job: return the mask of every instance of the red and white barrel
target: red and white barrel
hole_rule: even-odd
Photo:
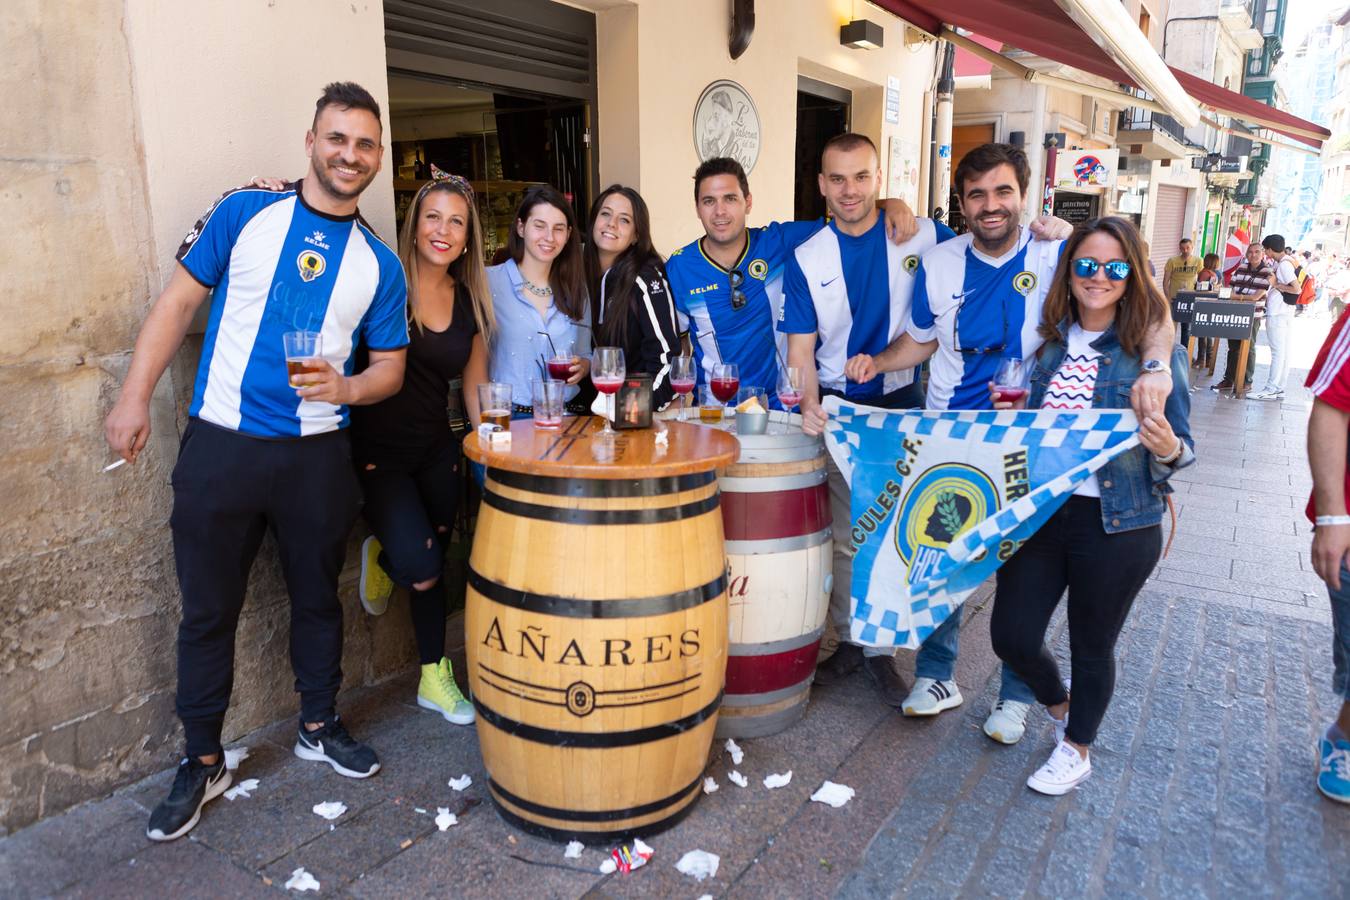
[[[831,521],[824,444],[821,438],[804,435],[795,424],[783,434],[739,435],[740,457],[719,475],[729,577],[728,590],[730,640],[725,691],[716,735],[728,737],[757,737],[780,732],[798,720],[805,712],[828,608],[832,554]],[[777,420],[770,429],[784,428]]]

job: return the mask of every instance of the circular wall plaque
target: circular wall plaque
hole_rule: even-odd
[[[701,162],[716,157],[729,157],[737,160],[748,174],[757,162],[761,140],[761,123],[755,106],[746,89],[733,81],[719,80],[707,86],[699,98],[694,110],[693,135],[696,151]]]

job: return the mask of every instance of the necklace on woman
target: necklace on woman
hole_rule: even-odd
[[[525,288],[534,295],[540,297],[547,297],[552,296],[553,290],[551,286],[546,284],[542,286],[538,286],[533,283],[522,275],[522,281]]]

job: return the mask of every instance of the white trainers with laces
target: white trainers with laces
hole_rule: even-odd
[[[1065,741],[1060,741],[1048,760],[1027,781],[1028,787],[1040,793],[1051,796],[1060,796],[1071,790],[1089,777],[1091,773],[1091,763],[1088,757],[1081,756],[1077,750]]]
[[[959,706],[963,703],[963,698],[956,683],[952,680],[939,680],[923,677],[916,679],[913,688],[902,704],[902,711],[905,716],[919,717],[936,715],[943,711]]]
[[[1024,736],[1026,719],[1030,708],[1030,704],[1018,701],[1000,699],[995,704],[983,727],[984,733],[992,739],[1006,745],[1016,744]]]

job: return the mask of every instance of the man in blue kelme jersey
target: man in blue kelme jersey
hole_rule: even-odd
[[[846,362],[845,373],[850,380],[867,383],[883,373],[907,371],[931,357],[926,403],[928,409],[988,409],[991,405],[989,387],[1003,357],[1030,362],[1043,342],[1038,332],[1043,304],[1058,263],[1062,241],[1033,241],[1029,229],[1020,225],[1031,173],[1024,152],[1009,144],[983,144],[965,155],[952,177],[970,232],[925,251],[916,271],[911,321],[906,331],[875,356],[864,350]],[[953,677],[958,648],[960,615],[953,615],[924,642],[916,657],[915,683],[901,710],[908,716],[932,716],[964,702]],[[1133,388],[1132,401],[1141,418],[1164,405],[1172,387],[1169,361],[1174,332],[1169,318],[1149,336],[1142,373]],[[1015,744],[1022,736],[1034,693],[1005,666],[999,697],[983,728],[987,735],[1000,743]]]
[[[189,233],[177,254],[178,264],[141,329],[126,382],[104,428],[111,448],[134,464],[150,435],[149,400],[156,384],[182,342],[195,311],[211,296],[210,311],[187,425],[172,478],[174,505],[170,522],[182,601],[178,643],[177,711],[185,729],[185,753],[169,796],[151,813],[146,836],[158,841],[177,839],[196,825],[203,804],[224,792],[232,780],[223,758],[221,731],[232,688],[235,634],[251,565],[269,528],[276,540],[291,602],[290,656],[302,705],[294,753],[304,759],[326,763],[343,776],[365,778],[379,770],[376,754],[348,733],[336,713],[343,631],[337,583],[360,500],[345,429],[350,405],[373,404],[401,387],[407,341],[406,286],[399,259],[359,217],[356,201],[380,169],[384,150],[379,106],[367,91],[351,82],[326,86],[304,143],[311,162],[304,180],[280,192],[243,188],[223,194]],[[288,377],[284,332],[317,331],[319,344],[307,362],[310,373]],[[359,342],[369,347],[369,367],[353,375],[353,348]]]
[[[754,203],[742,165],[730,158],[711,158],[700,165],[694,175],[695,207],[706,235],[672,253],[665,267],[682,328],[690,334],[699,384],[708,382],[717,363],[737,364],[742,385],[766,389],[772,406],[780,409],[776,396],[780,361],[787,349],[777,341],[773,327],[782,307],[782,269],[794,248],[824,226],[823,220],[774,224],[748,229],[745,223]],[[900,200],[886,206],[886,228],[897,243],[912,238],[916,225],[911,209]]]

